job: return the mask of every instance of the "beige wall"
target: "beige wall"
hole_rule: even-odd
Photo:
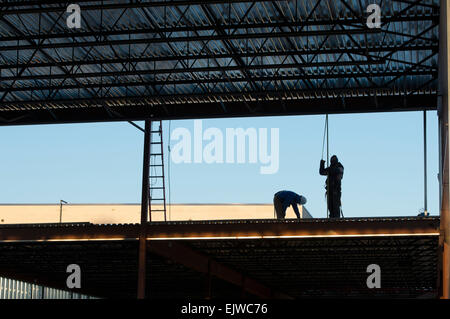
[[[207,204],[193,205],[176,204],[171,206],[171,208],[167,207],[167,220],[175,221],[186,220],[213,220],[236,219],[269,219],[274,218],[273,204],[223,204],[211,205]],[[128,223],[139,223],[140,219],[140,205],[136,204],[67,204],[63,206],[62,222],[89,222],[99,224]],[[60,216],[60,205],[0,205],[0,224],[35,223],[58,223]],[[152,221],[163,221],[164,219],[162,212],[156,212],[152,217]],[[290,206],[286,213],[286,218],[295,218],[295,214]],[[298,210],[302,211],[301,205]]]

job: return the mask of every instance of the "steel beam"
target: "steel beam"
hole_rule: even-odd
[[[148,219],[149,199],[149,180],[150,158],[150,147],[151,125],[151,121],[146,119],[145,123],[144,144],[143,160],[142,183],[141,215],[141,220],[139,238],[139,253],[138,274],[138,278],[137,299],[145,299],[146,293],[146,250],[147,244],[146,233],[147,229],[146,224]]]
[[[178,95],[155,98],[150,96],[129,98],[77,99],[70,101],[48,101],[48,105],[58,118],[59,123],[77,123],[115,121],[136,121],[152,117],[163,120],[178,119],[239,117],[274,116],[354,113],[408,111],[421,111],[425,108],[429,110],[435,110],[437,103],[437,96],[435,92],[424,91],[409,95],[404,92],[390,93],[375,97],[366,90],[345,90],[317,91],[316,95],[294,91],[275,94],[268,92],[264,95],[249,93],[232,93],[228,94]],[[54,118],[45,110],[35,109],[47,101],[25,101],[23,102],[10,102],[0,103],[0,126],[11,125],[43,124],[54,123]],[[109,110],[113,113],[113,117],[107,115],[102,105],[107,105]],[[255,110],[249,113],[248,104]],[[280,109],[280,103],[284,104],[284,109]],[[223,107],[228,110],[224,114]]]
[[[298,32],[294,31],[290,32],[277,32],[269,33],[265,32],[238,34],[206,35],[192,36],[188,36],[149,38],[141,38],[126,40],[89,41],[66,42],[50,43],[38,45],[10,45],[0,46],[0,52],[8,51],[63,48],[93,47],[114,45],[112,46],[121,45],[149,44],[164,43],[208,41],[236,40],[257,39],[277,38],[296,37],[303,37],[331,35],[343,35],[373,33],[380,33],[375,29],[360,29],[334,30],[327,31],[322,30],[312,31],[304,31]]]
[[[113,10],[122,9],[140,8],[163,7],[170,7],[185,6],[207,4],[234,4],[254,2],[256,0],[184,0],[165,1],[135,2],[111,4],[91,4],[96,1],[83,0],[77,1],[83,11]],[[12,7],[18,7],[20,8],[8,9],[1,13],[4,15],[29,14],[38,13],[44,13],[59,12],[66,9],[67,5],[67,2],[61,1],[52,1],[52,5],[61,5],[59,6],[46,6],[39,1],[29,1],[23,2],[19,1],[7,2],[7,4]],[[403,0],[402,1],[396,0],[394,1],[408,3],[410,4],[409,8],[417,6],[424,6],[433,8],[437,8],[435,6],[427,4],[421,4],[420,0],[415,2]],[[273,2],[273,0],[257,0],[256,2]],[[291,0],[279,0],[287,2]],[[37,7],[30,7],[32,6],[39,6]]]
[[[243,3],[254,2],[255,0],[184,0],[162,1],[138,2],[119,3],[109,4],[92,4],[95,1],[82,0],[76,2],[81,5],[81,10],[86,11],[114,10],[121,9],[145,8],[162,7],[166,7],[185,6],[205,4],[209,3],[214,4]],[[42,13],[61,12],[61,10],[66,10],[67,6],[67,2],[61,1],[52,1],[52,4],[60,4],[59,8],[56,6],[46,7],[39,1],[30,1],[24,2],[16,1],[7,4],[11,6],[40,6],[38,7],[28,8],[10,9],[6,10],[1,13],[3,15],[10,15],[25,14]],[[271,2],[274,0],[257,0],[259,2]],[[83,4],[83,3],[90,2],[91,4]],[[279,0],[282,1],[291,1],[289,0]]]
[[[215,24],[209,25],[198,25],[171,27],[153,27],[149,26],[132,29],[111,29],[88,31],[76,31],[68,33],[50,33],[19,35],[11,35],[0,37],[0,41],[5,42],[13,42],[25,40],[60,39],[87,37],[95,37],[100,36],[145,34],[162,33],[193,32],[214,30]],[[342,18],[337,20],[324,19],[320,20],[294,21],[258,22],[250,23],[244,22],[240,23],[220,24],[221,28],[226,30],[253,29],[286,27],[295,28],[306,26],[327,26],[342,25],[349,26],[361,24],[361,20],[357,18]],[[436,21],[440,18],[438,14],[431,14],[431,15],[392,17],[383,17],[383,23],[409,22],[418,21]],[[398,34],[392,31],[385,30],[383,32]],[[403,34],[406,36],[412,36],[414,35]]]
[[[440,40],[439,65],[439,96],[440,96],[438,108],[439,112],[440,138],[440,189],[441,199],[440,216],[441,220],[440,233],[440,239],[441,283],[441,296],[446,299],[450,299],[450,220],[449,199],[450,195],[449,180],[449,130],[448,123],[450,123],[449,98],[450,84],[448,70],[450,63],[449,38],[450,34],[450,3],[446,0],[440,0],[440,30],[439,34]]]
[[[159,222],[146,223],[146,236],[148,240],[169,240],[178,239],[183,240],[225,238],[233,239],[293,237],[298,238],[321,237],[335,237],[408,236],[439,235],[439,217],[416,218],[363,218],[345,219],[336,221],[327,219],[289,220],[280,221],[276,220],[237,220],[219,221]],[[131,225],[96,225],[90,224],[86,225],[70,224],[32,225],[26,224],[22,225],[0,226],[0,241],[14,242],[19,241],[78,241],[101,240],[137,240],[141,233],[141,225],[137,224]]]
[[[399,52],[420,51],[428,51],[437,52],[439,46],[432,43],[428,45],[418,45],[402,47],[398,46],[369,47],[355,48],[331,48],[309,49],[275,51],[241,52],[237,54],[225,53],[214,53],[210,54],[206,53],[201,54],[195,53],[182,55],[160,56],[128,57],[108,58],[96,60],[96,59],[71,60],[66,60],[54,62],[36,62],[24,64],[25,63],[1,63],[0,70],[23,68],[23,67],[32,68],[64,66],[75,66],[88,65],[111,64],[135,63],[146,62],[161,62],[183,60],[187,61],[192,60],[215,59],[224,59],[233,58],[237,56],[244,58],[267,57],[278,57],[289,56],[298,54],[305,55],[332,54],[347,53],[363,55],[367,52],[373,53],[386,52],[394,50]],[[410,65],[412,62],[395,59],[387,59],[389,60]],[[339,64],[335,62],[322,62],[330,64]],[[364,61],[367,63],[370,61]]]
[[[169,79],[169,77],[163,78],[157,80],[113,83],[103,82],[91,84],[83,84],[83,89],[98,87],[110,87],[142,86],[173,85],[208,83],[230,83],[255,82],[287,81],[291,80],[308,79],[333,79],[360,78],[374,78],[383,79],[386,77],[421,76],[431,76],[434,80],[437,76],[438,70],[411,70],[405,71],[387,71],[383,73],[375,72],[369,72],[362,70],[358,73],[352,72],[325,74],[284,75],[249,76],[248,73],[241,77],[234,77],[226,78],[214,75],[200,79],[195,78],[189,79]],[[101,73],[85,73],[30,76],[8,77],[7,80],[22,81],[33,81],[44,78],[62,79],[67,78],[73,79],[88,78],[90,79],[97,78],[113,77],[118,72],[105,72]],[[137,70],[135,71],[123,71],[121,76],[132,75],[145,75],[153,71],[145,71]],[[33,86],[27,90],[47,90],[53,86]],[[75,85],[66,85],[61,87],[67,89],[75,89],[80,88],[79,84]],[[57,100],[52,101],[57,103]]]
[[[385,64],[386,60],[373,60],[371,61],[355,61],[327,62],[300,63],[276,64],[242,65],[244,66],[226,66],[204,67],[180,68],[143,69],[131,71],[92,72],[64,74],[46,74],[19,76],[4,76],[0,78],[4,81],[21,80],[29,80],[31,81],[47,79],[62,79],[66,77],[71,78],[88,78],[111,77],[115,76],[119,73],[120,76],[171,74],[187,73],[192,72],[196,73],[200,72],[202,73],[228,71],[236,71],[241,69],[250,70],[260,70],[287,69],[306,68],[325,67],[332,66],[339,67],[361,65],[380,65]],[[344,72],[343,76],[348,76],[348,74]],[[385,76],[391,76],[388,72]],[[433,72],[429,70],[425,72]],[[378,76],[384,76],[384,74],[382,74]],[[435,71],[437,73],[437,67]]]

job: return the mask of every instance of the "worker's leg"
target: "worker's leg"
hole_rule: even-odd
[[[342,211],[341,206],[341,192],[338,192],[337,200],[338,212],[339,216],[337,217],[341,218],[342,217],[341,212]]]
[[[328,210],[330,213],[329,218],[335,218],[334,199],[333,192],[329,192],[328,197]]]
[[[285,216],[285,212],[283,212],[282,202],[275,196],[274,199],[274,208],[278,219],[283,219]]]
[[[335,192],[330,192],[330,200],[329,204],[330,212],[330,218],[339,218],[340,216],[340,202],[338,194]]]
[[[301,219],[300,213],[298,211],[294,210],[295,215],[296,213],[297,219]],[[298,210],[298,207],[297,208]],[[302,208],[303,210],[303,207]]]

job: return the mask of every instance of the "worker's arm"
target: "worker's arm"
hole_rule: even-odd
[[[298,219],[300,219],[300,215],[297,205],[297,203],[293,203],[292,206],[295,213]]]
[[[320,162],[320,167],[319,171],[320,175],[328,175],[328,168],[323,167],[325,166],[325,162],[326,161],[322,160]]]
[[[341,178],[342,178],[344,171],[344,169],[342,165],[336,165],[331,167],[330,167],[327,169],[329,174],[333,176],[341,176]]]

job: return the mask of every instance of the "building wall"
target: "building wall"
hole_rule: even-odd
[[[171,221],[194,220],[215,220],[238,219],[270,219],[274,218],[274,210],[272,204],[176,204],[167,207],[167,220]],[[62,222],[89,222],[99,224],[136,223],[140,222],[140,204],[64,204],[62,210]],[[58,223],[60,220],[60,204],[34,204],[12,205],[4,204],[0,206],[0,224],[41,223]],[[157,212],[152,214],[152,221],[164,221],[163,213]],[[296,216],[291,207],[289,207],[286,213],[286,218],[295,218]],[[302,207],[299,205],[299,211],[302,212]],[[310,217],[307,212],[304,217]],[[156,205],[155,209],[160,208]]]

